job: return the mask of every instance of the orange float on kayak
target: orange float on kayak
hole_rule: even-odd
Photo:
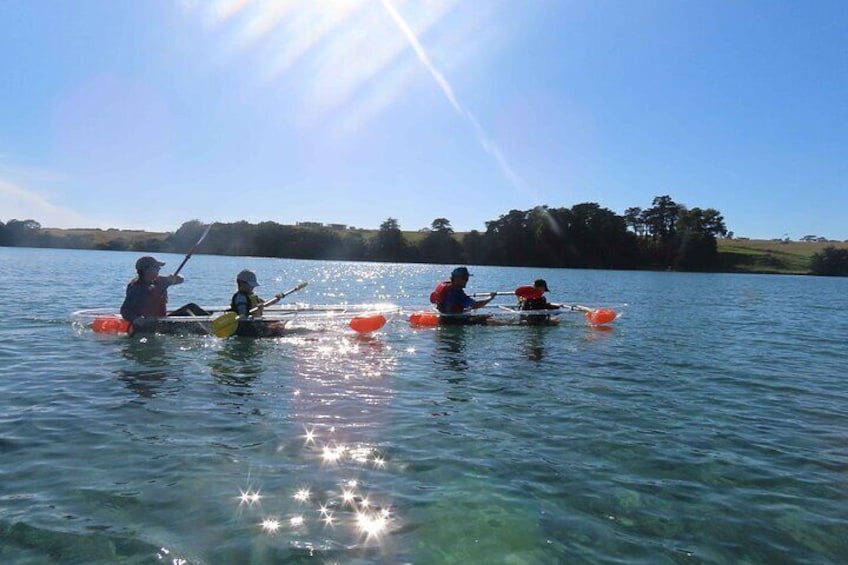
[[[383,327],[386,324],[387,320],[385,316],[381,314],[375,314],[377,315],[365,316],[356,316],[350,320],[349,327],[355,331],[361,333],[366,333],[376,331]]]
[[[594,325],[600,325],[612,322],[616,319],[617,313],[611,309],[598,309],[586,312],[586,317],[589,322]]]
[[[432,312],[414,312],[409,317],[410,324],[414,326],[429,327],[437,326],[439,323],[440,317],[438,313]]]
[[[114,317],[104,317],[96,317],[92,324],[93,331],[99,333],[128,333],[130,329],[130,323],[122,318]]]

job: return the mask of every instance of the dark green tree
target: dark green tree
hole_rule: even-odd
[[[41,228],[41,224],[34,220],[30,219],[21,221],[16,219],[12,219],[5,225],[5,235],[6,245],[13,246],[36,247],[40,245]]]
[[[165,250],[180,253],[187,253],[199,239],[205,230],[207,226],[198,220],[192,220],[182,224],[182,226],[173,234],[166,239]]]
[[[821,253],[815,253],[812,260],[811,271],[813,274],[831,276],[848,276],[848,249],[844,248],[838,248],[831,245],[824,248]]]
[[[625,210],[624,218],[627,225],[637,236],[644,236],[646,232],[646,227],[644,222],[643,211],[640,207],[632,207]]]
[[[460,262],[464,264],[480,264],[485,263],[485,257],[487,256],[486,245],[483,235],[478,230],[472,230],[466,234],[461,243],[462,247],[461,258]]]
[[[436,263],[447,264],[456,263],[461,261],[462,251],[462,246],[454,237],[454,231],[450,225],[450,221],[444,218],[436,218],[431,224],[431,230],[418,245],[419,254],[424,261]]]
[[[648,234],[656,239],[663,241],[670,239],[676,235],[677,227],[677,223],[681,212],[681,208],[669,195],[654,197],[651,208],[644,210],[642,219]]]
[[[379,230],[374,239],[372,250],[372,257],[378,261],[402,261],[406,260],[409,254],[408,245],[404,237],[397,220],[393,218],[389,218],[381,224]]]

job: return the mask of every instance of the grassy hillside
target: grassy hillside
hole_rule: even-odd
[[[822,251],[826,246],[833,246],[839,248],[848,248],[848,242],[784,242],[777,240],[764,240],[726,239],[718,241],[718,250],[720,258],[720,269],[724,271],[737,272],[792,274],[807,274],[810,270],[811,262],[814,254]]]
[[[92,247],[107,245],[112,241],[119,239],[123,239],[130,243],[144,241],[153,239],[163,241],[171,234],[164,232],[149,232],[140,230],[98,229],[87,229],[83,228],[73,229],[43,228],[41,231],[55,237],[74,238],[79,238],[91,242]]]

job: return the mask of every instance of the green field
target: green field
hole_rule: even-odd
[[[42,228],[41,231],[55,237],[63,238],[71,238],[75,237],[84,238],[90,241],[93,247],[105,245],[114,240],[119,239],[123,239],[130,243],[140,241],[144,241],[153,239],[163,241],[171,234],[164,232],[149,232],[141,230],[97,229],[76,228],[72,229],[46,228]]]
[[[769,240],[721,239],[717,242],[720,259],[720,270],[732,272],[768,273],[785,274],[806,274],[810,272],[811,264],[814,253],[820,253],[826,246],[833,246],[839,248],[848,248],[848,242],[804,242]]]

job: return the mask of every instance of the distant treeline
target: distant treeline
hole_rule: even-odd
[[[389,218],[375,231],[308,225],[291,226],[268,222],[253,224],[243,222],[215,224],[198,253],[225,255],[335,260],[477,264],[507,266],[630,269],[669,269],[685,271],[711,271],[719,269],[717,238],[730,236],[720,211],[714,209],[688,208],[666,195],[655,197],[650,208],[630,208],[621,216],[595,203],[582,203],[569,208],[536,207],[528,210],[512,210],[495,220],[485,222],[486,230],[456,234],[447,218],[435,218],[429,229],[418,232],[404,232],[395,218]],[[205,226],[197,220],[187,221],[174,233],[159,238],[137,234],[129,238],[116,231],[114,238],[95,237],[78,229],[64,236],[47,232],[34,220],[11,220],[6,224],[0,223],[0,245],[183,253],[201,236]],[[812,269],[815,274],[848,275],[848,250],[829,248],[814,257]]]

